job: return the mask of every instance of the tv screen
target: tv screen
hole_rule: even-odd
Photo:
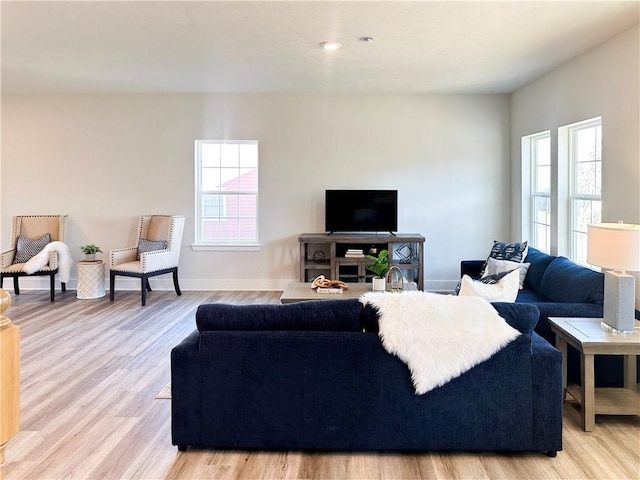
[[[330,232],[395,232],[397,228],[397,190],[326,190],[325,205],[325,231]]]

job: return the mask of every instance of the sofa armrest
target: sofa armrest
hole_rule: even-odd
[[[532,387],[533,397],[532,408],[534,436],[534,441],[539,443],[539,449],[557,451],[562,450],[562,432],[563,402],[564,396],[562,382],[562,354],[548,342],[537,334],[533,332],[532,339]],[[549,448],[549,444],[555,444],[554,448]]]
[[[201,376],[201,354],[199,349],[200,335],[195,330],[171,351],[171,374],[172,396],[171,406],[172,412],[172,441],[174,445],[187,445],[191,439],[200,437],[201,417],[201,391],[202,387]],[[173,392],[180,392],[175,396]]]
[[[461,277],[466,274],[472,278],[479,278],[482,272],[482,268],[486,260],[462,260],[460,266],[461,270]]]

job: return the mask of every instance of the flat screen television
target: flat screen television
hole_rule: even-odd
[[[326,190],[325,203],[325,232],[397,232],[397,190]]]

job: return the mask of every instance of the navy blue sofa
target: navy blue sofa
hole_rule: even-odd
[[[538,310],[534,305],[494,304],[499,313],[523,334],[489,359],[442,386],[422,395],[415,395],[408,368],[401,360],[385,351],[377,334],[377,314],[371,306],[363,307],[358,300],[336,299],[281,305],[237,305],[217,304],[201,305],[196,312],[197,329],[171,351],[172,408],[172,441],[181,451],[189,447],[212,448],[322,450],[437,450],[542,451],[552,456],[562,448],[562,390],[560,353],[532,330],[538,318]]]
[[[564,257],[546,254],[530,246],[523,263],[530,263],[522,288],[519,292],[515,302],[533,304],[538,308],[540,315],[535,331],[553,345],[555,345],[555,335],[551,330],[548,317],[574,317],[601,318],[603,314],[604,288],[604,278],[603,274],[577,264]],[[597,387],[614,387],[623,385],[623,357],[609,355],[595,357],[595,379]],[[568,354],[568,382],[580,384],[580,361],[578,352],[570,346]],[[485,260],[462,260],[461,265],[461,275],[466,274],[473,278],[479,278]],[[640,381],[640,356],[638,362],[638,381]]]

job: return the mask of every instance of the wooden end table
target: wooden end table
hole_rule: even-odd
[[[571,318],[549,317],[552,331],[556,334],[556,347],[561,351],[563,358],[563,389],[581,404],[583,430],[588,431],[594,430],[596,414],[609,415],[640,415],[640,395],[637,391],[637,376],[636,356],[640,354],[640,322],[635,321],[635,332],[616,333],[602,323],[602,318]],[[624,355],[624,388],[595,388],[594,373],[594,355]],[[581,386],[567,385],[567,345],[571,345],[579,351],[581,356]]]

